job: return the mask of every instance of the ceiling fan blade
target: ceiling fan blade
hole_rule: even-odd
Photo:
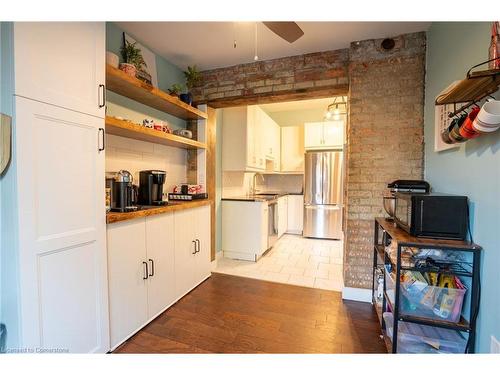
[[[292,43],[304,35],[304,33],[300,27],[294,22],[263,22],[266,27],[267,27],[276,34],[290,43]]]

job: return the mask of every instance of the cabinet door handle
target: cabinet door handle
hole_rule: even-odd
[[[151,273],[149,273],[149,276],[154,276],[154,263],[153,259],[149,259],[149,262],[151,262]]]
[[[145,273],[143,277],[143,281],[144,280],[148,279],[149,275],[148,268],[148,263],[143,261],[144,262],[142,262],[144,266],[145,264]]]
[[[103,84],[99,84],[99,108],[103,108],[106,104],[106,94],[105,85]]]
[[[194,243],[194,252],[192,252],[192,256],[193,255],[197,253],[197,242],[194,240],[191,242]]]
[[[103,128],[99,128],[98,131],[98,151],[100,152],[105,150],[105,129]]]
[[[201,244],[199,239],[196,239],[196,241],[198,245],[197,252],[199,253],[201,250]]]

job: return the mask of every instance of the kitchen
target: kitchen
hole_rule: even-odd
[[[485,121],[484,112],[496,119],[497,67],[478,77],[466,70],[488,57],[492,23],[353,23],[361,34],[346,34],[337,49],[330,46],[330,28],[350,26],[336,23],[303,23],[305,41],[317,38],[323,45],[295,50],[264,22],[158,23],[153,33],[149,22],[91,22],[45,23],[1,22],[2,100],[2,223],[0,349],[9,353],[38,350],[73,353],[469,353],[495,351],[498,334],[494,295],[496,254],[492,228],[499,220],[494,198],[499,190],[494,183],[474,185],[455,169],[457,160],[467,166],[476,181],[493,178],[498,160],[497,123]],[[477,53],[448,76],[439,59],[448,39],[458,48],[457,31],[467,30]],[[446,87],[456,79],[466,82],[483,79],[489,92],[466,108],[456,107],[458,86]],[[462,203],[448,203],[450,220],[429,219],[429,202],[414,193],[434,196],[436,191],[456,193]],[[449,297],[418,305],[409,285],[418,285],[419,301],[429,301],[422,288]],[[211,54],[193,47],[188,61],[185,56],[190,43],[213,44]],[[459,278],[434,280],[432,273],[459,272]],[[448,247],[468,254],[462,259],[443,256]],[[440,247],[427,258],[417,256],[420,248]],[[454,332],[435,345],[433,333]],[[213,42],[235,30],[228,45]],[[407,329],[413,325],[427,327],[422,335]],[[452,262],[467,264],[471,269],[448,268]],[[408,212],[421,212],[420,228]],[[472,135],[467,139],[458,132],[467,126]],[[447,200],[438,194],[434,210]],[[175,32],[178,38],[159,38]],[[397,203],[384,209],[384,201]],[[449,118],[446,111],[459,111]]]
[[[215,271],[224,273],[298,285],[342,291],[343,185],[345,169],[343,155],[347,109],[347,97],[330,98],[269,104],[257,106],[226,108],[217,111],[217,117],[222,123],[222,193],[221,258]]]

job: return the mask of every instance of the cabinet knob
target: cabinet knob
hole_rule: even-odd
[[[148,279],[149,275],[148,268],[148,263],[144,261],[142,262],[145,267],[144,269],[145,273],[144,272],[143,280],[144,280]]]
[[[196,240],[193,240],[192,242],[194,245],[194,251],[190,254],[195,255],[197,252],[197,244]]]
[[[194,240],[196,241],[198,245],[196,253],[197,252],[198,254],[201,250],[201,244],[199,239]]]

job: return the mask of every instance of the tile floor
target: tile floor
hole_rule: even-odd
[[[289,284],[337,291],[341,291],[343,286],[342,265],[343,241],[310,239],[296,235],[284,234],[275,244],[272,249],[256,262],[244,261],[222,258],[218,260],[215,272]]]

